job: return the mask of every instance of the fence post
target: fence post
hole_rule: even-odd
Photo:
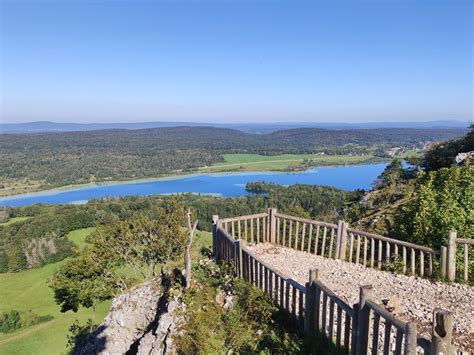
[[[235,248],[235,254],[236,270],[239,278],[243,278],[243,268],[242,255],[242,251],[241,240],[237,240],[234,242]]]
[[[453,317],[450,312],[439,309],[434,309],[433,313],[432,336],[432,342],[431,355],[450,355],[454,354],[454,349],[452,343]]]
[[[313,284],[314,281],[318,280],[319,276],[319,272],[318,269],[309,269],[309,281],[306,285],[306,295],[307,295],[306,299],[305,310],[306,310],[305,315],[305,329],[306,333],[311,335],[315,333],[315,313],[316,285]]]
[[[356,355],[366,355],[368,348],[369,325],[370,317],[370,309],[366,302],[371,298],[373,289],[372,285],[360,286],[359,306],[358,315],[357,333],[356,331],[357,336]]]
[[[340,235],[339,255],[338,256],[340,260],[344,261],[346,257],[347,234],[348,223],[344,221],[340,221],[342,222],[341,225],[342,229]]]
[[[456,232],[454,231],[450,231],[449,234],[448,238],[447,253],[447,277],[449,281],[453,281],[455,280],[456,268]]]
[[[275,244],[276,228],[276,218],[275,214],[277,213],[277,209],[275,208],[269,208],[268,211],[268,217],[269,215],[268,221],[269,219],[268,228],[269,241],[271,244]]]
[[[447,247],[445,246],[441,246],[440,251],[440,275],[442,279],[445,279],[446,277],[447,265]]]
[[[404,354],[407,355],[417,355],[417,331],[416,326],[414,322],[409,322],[406,324],[405,333],[405,347]]]
[[[359,304],[357,303],[353,305],[353,314],[352,325],[351,338],[352,336],[350,347],[351,347],[350,352],[351,355],[355,355],[356,354],[357,344],[358,324]]]
[[[212,250],[213,254],[216,258],[217,260],[217,225],[219,220],[219,216],[217,215],[213,215],[212,218],[213,222],[212,231]]]
[[[339,259],[340,255],[340,251],[341,237],[343,227],[342,226],[343,221],[342,220],[338,220],[337,226],[336,241],[336,247],[335,258],[338,259]]]

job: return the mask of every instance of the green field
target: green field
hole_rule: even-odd
[[[68,234],[68,238],[76,244],[77,244],[80,250],[84,249],[86,245],[86,237],[95,231],[95,227],[89,227],[91,228],[86,228],[73,231]]]
[[[0,333],[0,354],[65,354],[68,330],[70,325],[78,318],[82,324],[92,315],[92,310],[82,308],[76,313],[70,311],[66,313],[61,313],[53,298],[53,292],[47,285],[47,281],[65,261],[57,262],[37,269],[33,269],[17,273],[0,274],[0,313],[5,311],[16,310],[21,312],[30,310],[39,316],[50,315],[55,318],[50,321],[6,334]],[[197,259],[201,249],[211,247],[211,233],[205,232],[197,232],[194,239],[192,252],[193,260]],[[85,228],[69,233],[68,238],[75,242],[82,249],[86,245],[85,238],[96,229],[94,228]],[[96,314],[96,322],[100,322],[107,313],[110,307],[111,301],[99,304]]]
[[[374,158],[371,156],[357,156],[345,155],[329,156],[318,154],[288,154],[273,156],[265,156],[257,154],[224,154],[225,162],[217,163],[212,166],[200,168],[200,170],[212,172],[228,171],[267,170],[288,170],[290,166],[294,166],[302,164],[305,159],[312,160],[312,166],[324,165],[353,164],[367,162]]]
[[[4,226],[18,222],[32,218],[30,217],[13,217],[15,218],[11,218],[5,222],[1,222],[0,225],[0,226]]]
[[[50,321],[6,334],[0,333],[0,354],[58,354],[65,353],[68,329],[75,319],[79,319],[83,324],[92,314],[92,310],[80,309],[77,313],[71,312],[61,313],[59,307],[54,300],[52,291],[47,285],[47,281],[65,261],[54,263],[37,269],[33,269],[17,273],[0,274],[0,313],[5,311],[16,310],[21,312],[30,310],[39,316],[50,315],[55,318]],[[82,248],[85,244],[85,237],[92,232],[93,228],[72,231],[69,236]],[[96,320],[104,317],[108,311],[111,302],[104,302],[98,306]]]

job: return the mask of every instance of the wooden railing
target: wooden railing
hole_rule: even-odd
[[[436,250],[432,248],[418,245],[357,230],[351,228],[347,228],[347,234],[342,238],[346,238],[347,244],[342,247],[340,258],[347,261],[369,267],[381,269],[385,266],[392,266],[404,274],[417,275],[422,277],[426,275],[432,276],[434,271],[434,263],[439,264],[440,251]]]
[[[303,285],[274,269],[263,261],[249,249],[243,239],[236,239],[223,227],[225,223],[232,223],[229,219],[219,221],[216,215],[213,231],[213,251],[218,262],[232,262],[236,275],[246,280],[266,293],[280,309],[284,311],[310,336],[321,335],[332,342],[340,351],[357,355],[374,354],[435,354],[442,353],[446,355],[455,353],[451,344],[452,326],[452,317],[449,312],[435,310],[431,340],[419,336],[414,323],[401,321],[371,299],[371,286],[363,286],[360,290],[359,302],[351,306],[318,280],[318,270],[310,270],[308,282]],[[239,219],[241,222],[263,217],[254,214],[247,219]],[[271,229],[267,240],[272,240]]]
[[[331,258],[335,257],[337,250],[336,242],[338,225],[296,217],[275,213],[276,225],[276,231],[274,241],[275,244],[306,252]]]
[[[261,213],[252,215],[230,218],[220,220],[221,226],[229,233],[237,239],[241,239],[251,243],[268,242],[268,225],[269,217],[268,213]]]
[[[346,222],[340,220],[337,225],[278,213],[276,209],[271,208],[265,213],[222,219],[220,223],[223,229],[235,238],[252,244],[266,242],[329,258],[338,259],[372,268],[383,269],[389,269],[399,273],[424,277],[438,276],[449,281],[459,281],[474,283],[474,276],[468,271],[473,269],[473,258],[469,256],[474,250],[469,250],[469,246],[474,246],[474,240],[457,238],[455,232],[450,232],[447,246],[436,249],[350,228]],[[462,254],[457,255],[458,245],[462,246]]]
[[[469,270],[474,268],[474,255],[474,239],[467,239],[455,238],[455,244],[459,244],[462,245],[462,259],[463,261],[460,268],[462,275],[463,280],[467,282],[469,281]],[[472,250],[469,250],[469,246],[473,246]],[[472,274],[471,277],[472,279]]]

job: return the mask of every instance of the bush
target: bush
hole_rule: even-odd
[[[281,353],[298,353],[307,350],[304,337],[293,329],[285,328],[285,323],[274,320],[279,316],[279,312],[270,299],[265,293],[246,282],[232,277],[229,265],[218,266],[211,262],[201,262],[195,271],[195,276],[199,284],[198,288],[188,290],[183,297],[184,301],[187,305],[186,312],[187,323],[183,327],[174,340],[180,353],[186,354],[191,353],[205,354],[210,353],[225,353],[231,351],[237,353],[269,353],[270,349],[274,352]],[[227,293],[233,296],[232,306],[228,308],[222,306],[222,301]]]
[[[10,310],[12,311],[2,313],[0,316],[0,332],[4,333],[8,333],[26,327],[46,322],[53,319],[53,317],[49,315],[42,316],[38,316],[31,311],[31,310],[20,314],[20,312],[16,310]]]
[[[21,327],[21,323],[19,311],[13,310],[7,313],[2,313],[2,314],[0,318],[0,332],[5,333],[11,332],[16,330],[20,328]]]

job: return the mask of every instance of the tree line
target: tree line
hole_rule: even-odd
[[[108,226],[126,220],[140,211],[150,211],[169,202],[174,197],[157,195],[93,200],[84,205],[36,205],[7,209],[9,217],[32,217],[26,220],[0,226],[0,272],[14,272],[55,262],[74,255],[76,251],[73,243],[67,239],[67,234],[72,230],[95,226]],[[260,182],[269,193],[263,194],[250,194],[245,196],[224,198],[205,195],[184,194],[179,196],[180,203],[194,210],[199,221],[198,229],[211,231],[212,215],[218,214],[223,218],[233,216],[263,212],[272,207],[277,207],[284,213],[332,220],[337,219],[345,201],[353,193],[330,187],[307,185],[294,185],[286,187]]]

